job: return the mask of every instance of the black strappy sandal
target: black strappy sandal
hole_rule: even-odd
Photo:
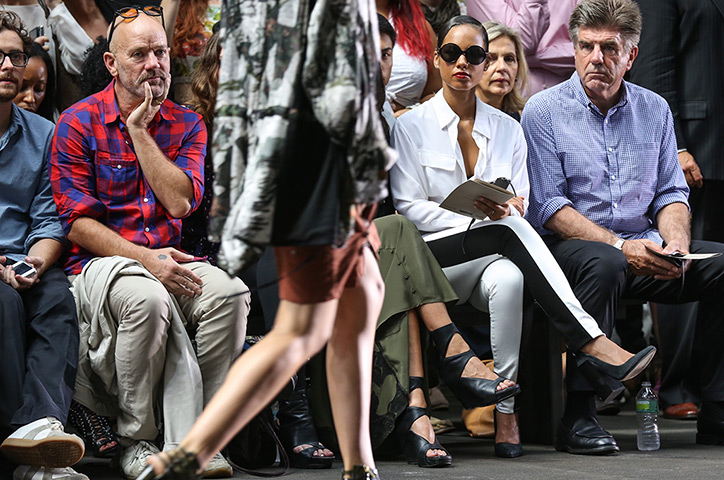
[[[411,406],[407,406],[406,408],[398,418],[395,430],[399,441],[402,446],[404,454],[408,464],[416,464],[420,467],[446,467],[452,465],[452,458],[448,451],[440,445],[436,438],[433,443],[428,442],[425,438],[417,434],[411,430],[413,423],[419,418],[423,416],[427,416],[427,412],[425,408]],[[420,377],[410,377],[410,393],[414,390],[423,388],[423,379]],[[428,457],[427,452],[432,449],[445,451],[445,455]]]
[[[446,357],[449,344],[455,334],[460,334],[453,323],[429,332],[441,356],[441,365],[439,373],[443,380],[450,388],[466,409],[470,409],[495,404],[518,394],[522,390],[518,384],[498,391],[497,386],[506,379],[501,376],[494,380],[471,377],[463,377],[463,372],[467,364],[475,355],[471,350],[458,354]]]
[[[327,448],[319,440],[311,415],[307,398],[305,382],[299,381],[291,394],[284,399],[279,401],[279,409],[277,415],[280,427],[279,436],[289,456],[291,466],[295,468],[310,469],[322,469],[331,468],[335,456],[322,457],[313,455],[318,450]],[[298,452],[294,452],[294,448],[301,445],[312,445]]]
[[[99,458],[110,458],[120,453],[120,445],[117,437],[111,428],[108,418],[97,414],[91,410],[79,403],[72,401],[69,412],[68,419],[70,424],[81,436],[86,446],[90,448],[94,457]]]

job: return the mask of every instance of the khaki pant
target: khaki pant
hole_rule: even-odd
[[[139,276],[120,276],[110,287],[108,302],[118,326],[115,355],[115,365],[118,385],[118,399],[120,411],[117,421],[119,435],[135,440],[154,440],[158,434],[157,421],[154,413],[164,368],[167,335],[172,304],[163,285],[153,280]],[[203,279],[202,294],[195,298],[174,296],[178,303],[186,329],[195,346],[202,377],[204,406],[221,385],[232,362],[241,353],[246,331],[246,321],[249,310],[250,294],[242,281],[205,262],[183,264]],[[172,420],[192,425],[196,418]]]

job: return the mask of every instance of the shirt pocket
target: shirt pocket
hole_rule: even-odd
[[[97,192],[100,200],[109,206],[126,204],[130,200],[139,197],[139,168],[135,154],[129,153],[113,153],[98,151],[96,155],[96,174]]]
[[[438,201],[444,199],[459,183],[456,172],[458,166],[456,157],[429,150],[419,150],[418,155],[419,161],[422,167],[427,183],[426,188],[429,194],[429,198]]]
[[[622,147],[622,157],[619,162],[619,174],[621,185],[621,202],[628,205],[649,205],[656,193],[657,185],[668,183],[670,179],[659,179],[660,148],[658,144],[649,142],[626,145]]]

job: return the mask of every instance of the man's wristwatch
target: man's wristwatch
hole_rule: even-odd
[[[615,243],[614,245],[613,245],[615,249],[622,250],[622,248],[625,242],[625,240],[621,238],[619,238]]]

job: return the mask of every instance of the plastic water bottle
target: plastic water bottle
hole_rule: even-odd
[[[658,430],[658,399],[651,387],[651,383],[645,380],[636,398],[636,411],[638,424],[637,441],[637,448],[641,451],[653,451],[660,449],[660,438]]]

